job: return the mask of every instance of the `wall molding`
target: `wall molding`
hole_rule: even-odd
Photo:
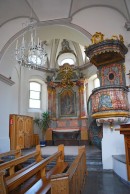
[[[11,86],[15,84],[15,82],[11,80],[11,79],[4,76],[5,75],[0,74],[0,81],[1,81]]]

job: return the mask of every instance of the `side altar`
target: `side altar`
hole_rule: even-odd
[[[50,78],[49,76],[47,77],[48,91],[48,110],[51,117],[51,126],[47,131],[46,136],[46,140],[48,145],[58,145],[62,143],[66,145],[78,145],[87,144],[88,136],[87,125],[87,121],[85,109],[85,105],[84,92],[85,92],[84,87],[84,78],[80,75],[74,70],[73,66],[68,64],[64,64],[55,75],[55,79]]]

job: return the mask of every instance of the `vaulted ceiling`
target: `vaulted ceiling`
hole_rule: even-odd
[[[125,18],[126,22],[126,28],[130,26],[130,0],[0,0],[0,29],[16,20],[20,20],[19,25],[22,25],[22,19],[32,18],[37,21],[37,33],[40,39],[47,42],[48,50],[49,65],[50,66],[46,67],[51,69],[55,68],[57,64],[56,59],[60,50],[60,46],[63,39],[68,39],[70,46],[78,57],[77,65],[84,66],[87,61],[84,57],[84,52],[83,48],[85,43],[89,44],[92,35],[88,33],[90,32],[85,31],[81,28],[79,29],[76,25],[72,29],[73,24],[71,22],[70,29],[69,26],[70,22],[75,14],[76,14],[80,11],[94,7],[105,7],[110,8],[121,14]],[[5,49],[8,44],[1,40],[1,57]],[[18,37],[22,34],[22,30],[16,30],[16,36],[13,40]],[[56,24],[50,26],[49,24]],[[80,33],[82,30],[83,34]],[[83,36],[85,33],[86,37]],[[11,43],[10,39],[8,42]],[[44,34],[44,39],[42,38]],[[65,25],[67,22],[67,26]],[[88,38],[88,40],[85,39]]]
[[[128,0],[86,0],[88,1],[82,0],[0,0],[0,26],[9,21],[17,18],[24,17],[29,17],[32,15],[36,20],[41,21],[47,21],[52,20],[63,19],[63,18],[67,19],[71,18],[74,14],[83,9],[89,8],[92,7],[100,7],[98,6],[106,7],[110,7],[118,11],[129,21],[130,19],[130,1]]]

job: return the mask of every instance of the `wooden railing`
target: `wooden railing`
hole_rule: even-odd
[[[19,146],[18,147],[17,145],[16,150],[11,150],[7,152],[1,153],[0,154],[0,163],[3,163],[5,161],[4,157],[6,157],[13,156],[14,158],[12,159],[17,158],[21,156],[21,150]]]
[[[83,187],[84,182],[86,173],[87,173],[86,158],[86,151],[85,146],[83,146],[79,148],[79,152],[78,155],[74,161],[71,165],[67,172],[65,173],[60,174],[51,176],[51,194],[61,193],[64,194],[80,194]]]
[[[64,171],[68,166],[68,164],[64,162],[64,146],[62,145],[58,146],[58,150],[56,153],[49,157],[45,159],[44,160],[41,156],[40,146],[39,145],[36,147],[36,151],[33,152],[24,156],[22,156],[18,158],[2,164],[0,166],[0,193],[5,194],[11,191],[12,191],[25,182],[29,180],[29,183],[30,183],[30,178],[35,176],[35,181],[33,178],[33,183],[29,184],[28,184],[23,187],[22,188],[22,192],[20,189],[20,193],[24,193],[26,192],[30,193],[34,193],[34,187],[36,191],[37,190],[44,191],[45,187],[49,185],[48,190],[51,188],[50,181],[50,177],[55,174],[64,172]],[[27,160],[32,157],[36,157],[36,161],[29,165],[16,172],[15,171],[15,166],[26,161]],[[53,161],[55,161],[56,159],[56,165],[48,171],[46,169],[47,165]],[[5,178],[3,171],[1,171],[6,169],[9,169],[9,176]],[[39,181],[41,181],[40,183],[39,185]]]
[[[21,150],[19,146],[18,147],[17,145],[16,150],[11,150],[7,152],[1,153],[0,154],[0,158],[7,156],[14,155],[15,157],[16,158],[20,156],[21,154]]]
[[[41,160],[42,159],[41,154],[40,145],[37,145],[36,147],[36,151],[34,151],[29,154],[22,156],[16,158],[10,161],[4,163],[0,165],[0,171],[3,170],[4,170],[8,169],[9,171],[9,175],[13,175],[15,172],[15,167],[20,164],[27,161],[29,159],[35,157],[36,161],[37,162]],[[10,151],[11,153],[13,152],[11,151]]]

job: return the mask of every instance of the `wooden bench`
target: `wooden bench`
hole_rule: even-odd
[[[13,193],[26,193],[26,191],[30,192],[29,188],[32,187],[32,188],[36,185],[34,184],[35,182],[38,186],[39,185],[41,181],[42,184],[42,191],[51,189],[48,187],[50,183],[50,176],[59,173],[64,172],[64,171],[68,166],[68,164],[64,162],[64,146],[62,145],[61,144],[58,148],[58,152],[57,152],[51,156],[45,159],[42,159],[40,154],[40,157],[33,152],[31,153],[14,160],[7,164],[2,164],[4,169],[8,167],[10,167],[10,176],[6,178],[4,178],[4,175],[1,171],[0,174],[0,180],[1,182],[0,189],[3,193],[4,194],[8,192],[9,194],[12,190]],[[17,172],[14,173],[14,165],[23,162],[28,158],[30,158],[30,156],[38,156],[38,157],[34,163]],[[51,170],[47,171],[46,170],[47,165],[53,161],[56,160],[56,164]],[[26,181],[29,180],[29,182],[26,186]],[[33,181],[30,182],[30,181],[33,176]],[[18,187],[22,185],[22,187],[20,188]],[[22,184],[25,182],[25,185]],[[16,189],[17,187],[18,189],[18,190]],[[31,186],[34,185],[33,187]],[[40,189],[41,191],[41,188],[39,188]],[[1,164],[0,166],[1,168]]]
[[[46,173],[46,175],[45,175],[37,182],[26,192],[24,193],[28,194],[32,194],[36,193],[43,194],[50,193],[51,189],[51,176],[54,175],[61,173],[62,173],[67,170],[68,166],[68,163],[66,162],[64,162],[64,145],[59,145],[58,147],[58,151],[56,154],[54,154],[46,159],[44,160],[47,160],[47,164],[48,164],[55,159],[56,157],[57,158],[56,164],[51,170]],[[58,158],[57,157],[58,152],[61,152],[61,153]]]
[[[57,193],[66,194],[80,194],[82,190],[84,183],[86,173],[87,175],[86,157],[86,151],[85,146],[83,146],[79,148],[79,152],[77,157],[76,157],[74,161],[69,168],[66,173],[64,173],[56,175],[51,176],[51,194],[59,194]]]
[[[17,145],[16,150],[11,150],[7,152],[1,153],[0,154],[0,164],[6,161],[5,160],[4,158],[6,158],[10,156],[11,158],[11,156],[14,157],[10,159],[12,159],[17,158],[21,156],[21,150],[19,146],[18,147]]]
[[[5,192],[6,194],[8,190],[9,191],[8,187],[8,183],[7,185],[5,184],[9,182],[8,181],[12,179],[16,176],[20,174],[26,170],[28,168],[32,166],[38,162],[42,160],[41,154],[40,145],[37,145],[36,148],[37,149],[29,154],[24,155],[26,156],[21,156],[14,159],[10,161],[6,162],[2,164],[0,164],[0,192],[2,191],[4,193],[2,190],[5,190],[6,187],[6,192]],[[19,169],[16,173],[16,166],[20,165],[26,162],[27,162],[28,159],[32,159],[30,158],[35,158],[35,162],[32,163],[26,167],[25,167],[20,170]],[[10,174],[6,177],[5,178],[5,173],[8,169],[8,174]],[[4,189],[2,188],[5,187]]]

